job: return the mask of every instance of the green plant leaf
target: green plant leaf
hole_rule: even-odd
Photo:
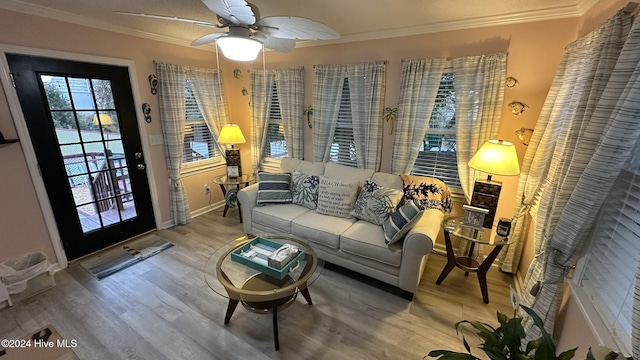
[[[577,349],[577,347],[572,349],[571,349],[564,352],[560,354],[557,358],[559,360],[568,360],[573,358]]]
[[[614,360],[618,357],[618,353],[611,351],[606,355],[604,360]]]
[[[428,353],[428,357],[439,357],[439,360],[482,360],[470,354],[464,353],[455,352],[447,350],[433,350]]]
[[[542,336],[540,337],[544,340],[536,347],[535,357],[533,358],[542,360],[551,359],[555,359],[555,344],[552,338],[546,331],[542,319],[530,308],[521,304],[520,306],[528,315],[532,317],[534,324],[540,329]]]

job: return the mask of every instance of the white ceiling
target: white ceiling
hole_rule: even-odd
[[[349,42],[478,27],[581,16],[599,0],[251,0],[259,9],[261,18],[269,16],[300,16],[324,23],[341,34],[341,38],[330,42]],[[0,8],[51,18],[68,22],[184,45],[205,34],[220,30],[185,23],[128,16],[112,13],[116,11],[136,12],[216,22],[216,16],[199,0],[0,0]],[[298,42],[298,47],[329,42]]]

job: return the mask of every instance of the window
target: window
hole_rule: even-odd
[[[198,104],[192,90],[190,82],[186,80],[185,91],[185,99],[186,115],[183,156],[183,169],[188,169],[193,170],[194,167],[209,166],[222,161],[222,157],[218,152],[216,140],[205,122],[203,116],[198,108]]]
[[[591,301],[596,311],[608,328],[621,350],[631,354],[632,309],[634,298],[635,275],[640,259],[640,167],[636,166],[635,169],[622,170],[611,190],[602,208],[586,254],[579,262],[578,282]]]
[[[454,74],[450,73],[445,73],[442,77],[434,106],[429,123],[428,129],[422,144],[417,158],[411,173],[416,175],[436,177],[442,180],[453,188],[461,188],[457,165],[456,148],[455,107]]]
[[[331,161],[348,166],[357,167],[357,162],[354,141],[351,107],[350,94],[348,78],[344,78],[342,97],[340,102],[340,106],[337,123],[331,148],[330,157]]]
[[[272,87],[271,98],[271,105],[269,111],[268,127],[263,155],[263,161],[267,162],[275,160],[279,160],[287,156],[287,150],[280,107],[276,83],[274,82]]]

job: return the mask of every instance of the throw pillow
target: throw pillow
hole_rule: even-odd
[[[310,209],[316,209],[318,200],[319,180],[319,176],[315,175],[307,175],[296,171],[292,174],[293,186],[292,193],[293,203],[296,204],[301,205]]]
[[[452,203],[448,187],[444,182],[436,178],[401,174],[400,176],[403,182],[404,196],[405,203],[415,199],[419,200],[423,207],[427,209],[431,208],[440,210],[444,212],[451,212]]]
[[[322,176],[320,176],[319,183],[318,202],[316,211],[321,214],[329,215],[339,217],[350,218],[350,212],[356,199],[358,188],[358,181],[344,181],[337,179],[333,179]]]
[[[358,198],[350,214],[356,218],[370,222],[377,225],[382,225],[385,220],[394,212],[403,195],[403,191],[380,186],[370,179],[366,180]]]
[[[395,213],[391,214],[383,224],[383,229],[385,236],[385,243],[389,245],[394,243],[403,238],[406,234],[421,217],[424,212],[424,208],[418,200],[416,199],[406,203],[398,209]]]
[[[291,184],[291,173],[272,173],[258,172],[258,194],[256,203],[260,206],[270,204],[288,204],[292,203]]]

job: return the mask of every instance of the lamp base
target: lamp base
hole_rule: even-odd
[[[470,205],[488,210],[490,212],[484,216],[483,228],[492,228],[496,213],[497,206],[502,185],[501,182],[488,179],[478,179],[475,183]]]
[[[228,177],[238,177],[242,175],[241,171],[240,150],[238,149],[226,149],[225,152],[227,168],[227,173]]]

